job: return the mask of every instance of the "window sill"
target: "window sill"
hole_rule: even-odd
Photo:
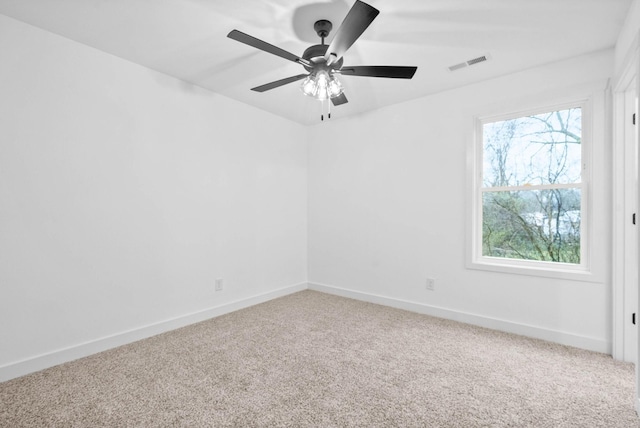
[[[474,261],[467,263],[467,268],[471,269],[489,271],[509,274],[533,276],[575,281],[597,283],[604,282],[602,277],[581,266],[562,265],[556,266],[546,263],[541,266],[536,266],[526,262],[520,262],[516,260],[504,260],[487,258],[480,260]]]

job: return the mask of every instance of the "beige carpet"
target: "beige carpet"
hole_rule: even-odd
[[[634,386],[634,365],[617,362],[608,356],[306,290],[270,302],[0,384],[0,426],[149,427],[164,426],[269,427],[274,426],[367,427],[640,427],[633,408]]]

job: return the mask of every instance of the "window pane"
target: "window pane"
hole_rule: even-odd
[[[568,189],[540,190],[483,192],[483,256],[580,264],[581,189],[570,188]]]
[[[483,187],[491,187],[577,183],[581,182],[581,131],[582,115],[581,108],[573,108],[565,110],[552,112],[497,122],[483,124]]]

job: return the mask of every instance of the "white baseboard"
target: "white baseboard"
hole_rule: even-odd
[[[308,288],[312,290],[396,308],[432,316],[456,321],[496,330],[549,341],[565,345],[607,354],[611,354],[611,343],[600,339],[576,335],[570,333],[552,330],[474,314],[388,297],[317,283],[309,283]]]
[[[0,367],[0,382],[2,382],[123,345],[242,309],[277,298],[308,289],[377,304],[502,331],[545,340],[579,348],[611,354],[611,343],[597,339],[483,316],[419,303],[322,284],[304,282],[197,312],[192,313],[98,339],[5,365]]]
[[[219,316],[300,291],[307,289],[307,283],[305,282],[258,295],[170,319],[98,339],[37,356],[6,365],[0,367],[0,382],[2,382],[64,363],[153,336],[159,334]]]

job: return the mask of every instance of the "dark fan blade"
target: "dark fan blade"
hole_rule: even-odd
[[[411,79],[417,70],[417,67],[405,66],[344,66],[338,71],[343,75],[363,76],[372,77],[394,78]]]
[[[331,100],[334,106],[338,106],[347,103],[348,101],[344,93],[342,93],[342,94],[334,98],[331,98]]]
[[[280,48],[237,30],[233,30],[226,36],[232,39],[264,51],[288,60],[309,66],[311,65],[308,61]]]
[[[300,80],[306,78],[309,74],[299,74],[301,75],[294,76],[276,81],[250,89],[257,92],[263,92]]]
[[[325,60],[330,64],[339,60],[345,53],[361,35],[376,17],[380,12],[371,6],[359,0],[355,2],[337,31],[325,55]]]

